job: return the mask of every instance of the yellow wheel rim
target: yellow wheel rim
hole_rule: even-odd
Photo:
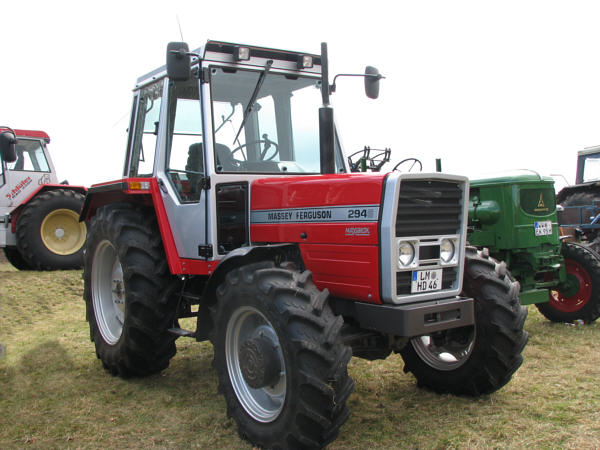
[[[43,220],[40,231],[42,241],[46,248],[52,252],[59,255],[70,255],[75,253],[80,250],[84,243],[86,238],[86,226],[84,222],[79,222],[79,216],[75,211],[68,209],[58,209],[49,213]]]

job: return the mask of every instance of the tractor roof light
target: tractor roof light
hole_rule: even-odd
[[[236,61],[245,61],[250,59],[250,47],[236,46],[234,48],[234,57]]]
[[[299,70],[303,69],[312,68],[313,66],[313,57],[310,55],[300,55],[298,58],[297,69]]]

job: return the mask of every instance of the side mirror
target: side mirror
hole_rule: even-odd
[[[191,60],[189,52],[188,44],[184,42],[172,42],[167,45],[167,53],[166,57],[167,65],[167,76],[174,81],[187,81],[191,75]]]
[[[15,136],[12,132],[8,131],[0,132],[0,155],[4,161],[10,163],[16,161],[17,158],[15,146],[17,140]]]
[[[367,66],[365,70],[365,76],[364,80],[365,84],[365,92],[367,96],[372,99],[378,98],[379,94],[379,81],[382,77],[379,72],[376,68],[371,66]]]

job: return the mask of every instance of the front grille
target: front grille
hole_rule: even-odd
[[[421,236],[456,234],[460,233],[462,214],[462,191],[459,182],[451,182],[427,180],[407,180],[401,182],[396,222],[396,237]]]
[[[411,295],[411,289],[412,271],[405,271],[403,272],[397,272],[396,277],[396,295],[400,296]],[[449,267],[442,270],[442,290],[450,289],[454,287],[457,280],[457,267]]]

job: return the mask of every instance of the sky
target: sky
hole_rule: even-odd
[[[211,39],[319,54],[322,40],[328,43],[331,78],[336,73],[362,73],[366,65],[376,66],[383,75],[379,100],[366,99],[360,78],[340,78],[332,100],[338,127],[347,155],[367,146],[392,149],[392,163],[413,156],[423,161],[424,171],[434,171],[436,158],[442,158],[442,171],[477,178],[492,172],[529,168],[545,175],[562,174],[570,184],[574,182],[577,150],[600,144],[600,39],[598,28],[600,1],[487,1],[312,1],[293,2],[264,0],[215,2],[197,1],[34,1],[2,2],[0,33],[0,124],[16,128],[45,130],[51,137],[50,147],[60,180],[84,186],[121,177],[133,88],[138,77],[165,63],[166,43],[183,39],[194,49]]]

